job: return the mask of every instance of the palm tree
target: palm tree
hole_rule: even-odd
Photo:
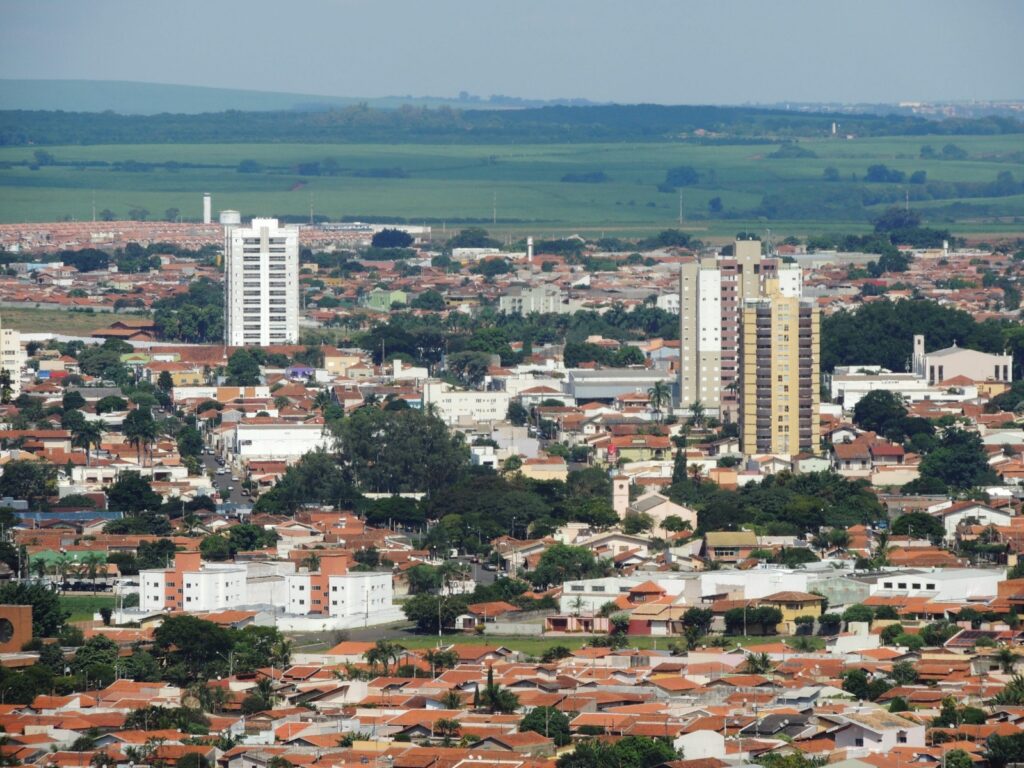
[[[47,575],[48,569],[46,560],[41,557],[36,557],[31,563],[31,568],[36,574],[39,581],[43,581]]]
[[[498,712],[505,714],[509,714],[515,711],[519,705],[518,697],[511,691],[494,682],[493,667],[488,667],[486,686],[480,696],[480,703],[489,710],[492,715]]]
[[[655,421],[660,422],[664,406],[671,406],[671,390],[668,384],[664,381],[657,381],[647,391],[650,406],[655,416]]]
[[[129,413],[124,421],[123,430],[125,436],[130,444],[137,448],[140,467],[143,465],[143,452],[155,441],[157,434],[156,424],[148,409],[137,408]]]
[[[1024,705],[1024,677],[1016,673],[993,700],[997,704],[1013,706],[1019,706]]]
[[[463,705],[463,696],[456,690],[453,689],[445,692],[440,698],[440,702],[445,709],[461,709]]]
[[[406,649],[399,644],[386,640],[377,640],[375,646],[366,652],[364,656],[373,669],[379,664],[383,664],[384,674],[387,675],[393,662],[397,663]]]
[[[105,429],[102,422],[83,420],[72,427],[72,446],[85,449],[87,467],[90,466],[90,449],[94,447],[99,448],[102,442],[103,433]]]
[[[745,671],[751,674],[764,674],[772,670],[774,665],[770,657],[767,653],[756,653],[748,655],[744,665]]]
[[[66,553],[62,553],[57,559],[54,564],[55,571],[59,576],[62,590],[66,583],[66,577],[73,564],[73,560]]]
[[[106,558],[100,553],[95,551],[91,551],[86,553],[81,561],[85,568],[88,578],[92,581],[93,587],[95,593],[96,578],[101,566],[106,565]]]
[[[320,558],[316,553],[311,553],[301,561],[300,565],[306,567],[309,572],[318,572],[320,567]]]
[[[888,564],[889,534],[887,530],[883,530],[878,533],[876,537],[876,547],[874,556],[875,566],[883,566]]]
[[[1005,646],[997,650],[996,657],[1004,673],[1011,673],[1016,662],[1021,656],[1010,648]]]
[[[692,480],[695,485],[701,483],[702,471],[700,464],[693,464],[689,466],[688,470]]]
[[[442,718],[434,722],[432,729],[442,736],[442,745],[446,747],[451,746],[452,741],[452,737],[458,734],[460,725],[456,719]]]
[[[695,428],[700,429],[706,421],[706,410],[703,404],[699,400],[692,403],[689,407],[690,414],[689,423]]]
[[[320,390],[314,399],[313,404],[313,409],[322,411],[333,402],[330,392],[327,390]]]

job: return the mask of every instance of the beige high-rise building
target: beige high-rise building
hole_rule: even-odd
[[[820,312],[815,303],[782,294],[776,280],[767,280],[765,297],[745,301],[743,305],[740,339],[741,447],[745,454],[777,454],[791,456],[803,451],[817,453],[819,449]]]
[[[770,282],[775,290],[786,296],[800,297],[802,290],[802,269],[796,265],[782,264],[776,259],[762,257],[760,240],[736,240],[733,247],[733,255],[722,257],[711,256],[681,265],[679,284],[680,352],[678,385],[679,405],[684,408],[699,400],[707,409],[727,419],[738,417],[740,395],[738,387],[740,363],[739,354],[741,312],[744,301],[765,295],[765,288]]]

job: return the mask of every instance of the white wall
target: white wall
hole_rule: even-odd
[[[308,452],[321,448],[329,448],[331,440],[320,425],[294,424],[249,424],[241,422],[236,425],[234,440],[235,453],[240,457],[251,458],[282,459],[297,458]]]

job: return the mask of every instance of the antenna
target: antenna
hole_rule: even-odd
[[[680,227],[683,223],[683,198],[682,189],[679,192],[679,207],[678,220]]]
[[[909,191],[907,188],[905,191],[905,210],[909,211]]]
[[[95,189],[92,192],[92,220],[95,224],[96,218],[96,198]]]
[[[309,196],[310,212],[310,226],[314,225],[314,212],[313,193],[311,192]]]
[[[496,192],[493,192],[492,203],[492,225],[496,225]]]

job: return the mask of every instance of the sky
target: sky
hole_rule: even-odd
[[[1024,99],[1024,66],[1019,47],[1024,31],[1024,3],[1019,0],[490,0],[60,0],[0,0],[0,78],[127,80],[340,96],[454,96],[461,91],[483,96],[498,94],[540,99],[577,98],[625,103],[720,104],[798,102],[872,102]]]

